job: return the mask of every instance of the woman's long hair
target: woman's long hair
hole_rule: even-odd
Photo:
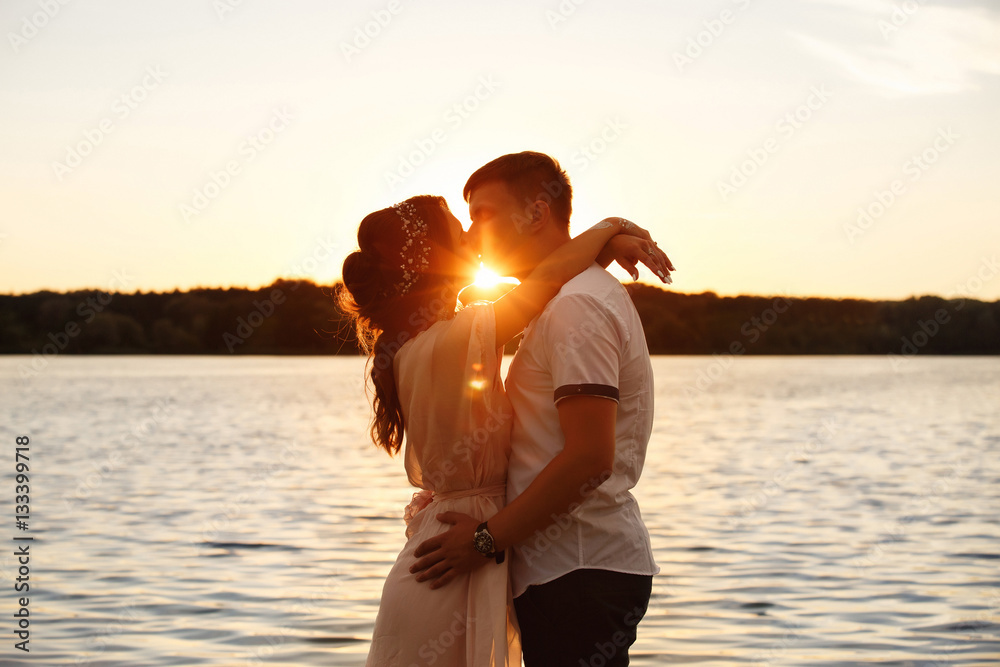
[[[393,207],[371,213],[362,220],[358,232],[358,250],[345,259],[342,270],[343,286],[337,297],[342,310],[352,317],[360,346],[369,355],[370,379],[375,392],[372,400],[374,415],[370,431],[373,442],[391,455],[398,453],[402,445],[404,430],[403,414],[394,378],[393,361],[395,354],[404,343],[438,321],[454,315],[457,298],[455,287],[456,256],[445,211],[446,203],[442,197],[423,195],[405,200],[415,207],[418,216],[427,224],[426,241],[429,245],[428,266],[417,273],[415,281],[403,296],[399,294],[403,280],[403,249],[407,238],[402,219]]]

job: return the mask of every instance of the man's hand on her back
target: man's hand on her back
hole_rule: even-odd
[[[436,515],[439,521],[454,526],[446,532],[424,541],[417,548],[413,554],[419,559],[410,568],[410,572],[415,574],[418,582],[431,581],[430,588],[435,590],[448,583],[457,576],[493,562],[475,549],[473,538],[476,530],[481,521],[463,513],[455,512],[446,512]]]

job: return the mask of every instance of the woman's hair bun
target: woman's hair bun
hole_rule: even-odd
[[[371,306],[383,293],[384,273],[379,265],[378,259],[369,253],[361,251],[356,251],[347,256],[343,264],[342,273],[344,286],[350,293],[357,308],[362,311]]]

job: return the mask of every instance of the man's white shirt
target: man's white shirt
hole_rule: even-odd
[[[573,512],[554,518],[553,524],[514,547],[511,568],[513,595],[518,597],[530,585],[546,583],[575,570],[589,568],[650,576],[659,572],[653,558],[649,535],[631,491],[641,475],[653,419],[653,375],[641,322],[625,288],[611,275],[596,264],[571,279],[527,327],[504,384],[514,412],[507,490],[507,503],[525,491],[532,481],[564,447],[565,439],[560,426],[557,401],[576,395],[597,396],[618,402],[614,470]]]

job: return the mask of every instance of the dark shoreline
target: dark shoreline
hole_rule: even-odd
[[[66,354],[315,355],[357,354],[357,346],[348,319],[338,311],[334,297],[337,285],[317,285],[308,281],[279,280],[265,288],[196,288],[188,291],[117,293],[83,290],[66,293],[45,291],[21,295],[0,295],[0,354]],[[874,355],[1000,355],[1000,303],[926,296],[899,301],[772,296],[720,297],[714,293],[681,294],[642,284],[626,285],[643,322],[650,353],[660,355]]]

